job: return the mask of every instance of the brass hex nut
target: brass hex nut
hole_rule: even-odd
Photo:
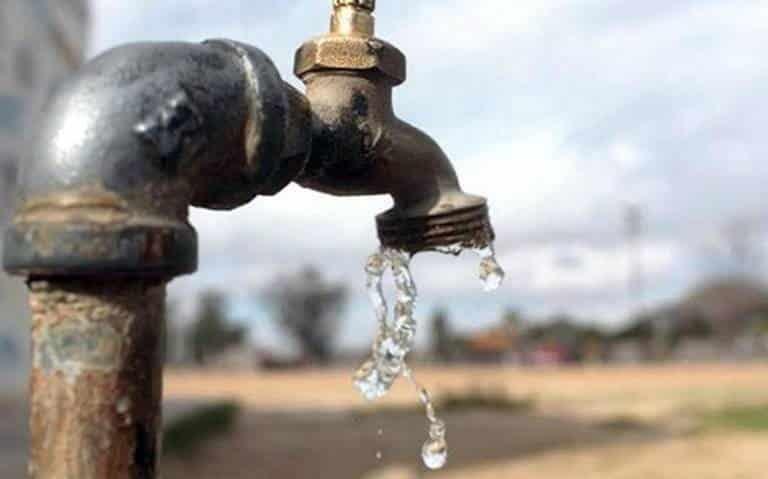
[[[336,35],[328,35],[310,40],[299,48],[296,54],[295,65],[295,74],[300,78],[312,72],[326,70],[372,70],[377,71],[390,78],[396,85],[404,82],[406,78],[406,59],[404,54],[395,46],[379,39],[371,38]]]

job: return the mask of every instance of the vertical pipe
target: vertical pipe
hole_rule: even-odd
[[[156,475],[161,424],[162,360],[163,353],[165,282],[127,279],[86,278],[76,279],[30,280],[30,303],[33,315],[32,332],[32,348],[33,360],[30,389],[31,397],[29,478],[34,479],[154,479]]]

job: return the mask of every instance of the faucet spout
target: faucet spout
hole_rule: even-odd
[[[429,135],[397,117],[393,109],[392,90],[406,80],[406,59],[402,52],[393,45],[374,37],[374,0],[335,0],[330,33],[310,40],[300,47],[296,55],[295,72],[306,85],[306,93],[313,115],[313,141],[309,162],[297,180],[300,185],[333,195],[392,195],[394,207],[376,218],[382,245],[408,251],[413,253],[457,245],[468,247],[485,247],[494,239],[486,199],[463,192],[453,166],[445,153]]]

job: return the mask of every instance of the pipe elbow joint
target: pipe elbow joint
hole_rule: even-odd
[[[283,82],[269,58],[256,48],[223,39],[197,44],[175,43],[143,43],[116,48],[91,61],[78,75],[61,86],[49,102],[22,169],[22,201],[10,229],[5,233],[4,266],[11,273],[29,276],[122,275],[155,275],[169,277],[193,272],[197,265],[197,243],[195,231],[188,223],[189,205],[218,209],[233,209],[260,195],[273,195],[283,189],[305,166],[311,145],[309,109],[305,97]]]

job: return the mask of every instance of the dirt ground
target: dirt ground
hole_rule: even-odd
[[[419,463],[418,452],[427,432],[423,416],[414,410],[398,413],[378,411],[378,406],[365,406],[350,385],[349,370],[269,374],[240,374],[171,372],[167,378],[166,396],[175,400],[234,398],[247,409],[235,433],[207,445],[192,457],[167,459],[164,469],[166,479],[308,478],[319,479],[402,479],[428,477],[439,479],[533,478],[620,479],[768,479],[768,433],[699,430],[696,419],[700,413],[732,405],[768,404],[768,365],[751,364],[532,370],[489,368],[417,369],[419,378],[438,396],[447,392],[458,393],[500,387],[513,397],[534,399],[533,411],[490,411],[456,412],[447,415],[451,451],[449,467],[437,473],[426,473]],[[385,406],[415,404],[414,391],[401,384],[385,402]]]
[[[367,415],[363,418],[337,413],[323,414],[268,414],[250,413],[234,435],[209,446],[199,460],[174,459],[165,466],[166,478],[226,478],[230,479],[279,478],[361,478],[378,469],[399,466],[420,470],[418,453],[426,437],[426,425],[423,415],[414,413],[404,414]],[[618,432],[567,419],[482,412],[459,413],[445,416],[450,425],[451,469],[460,470],[557,450],[628,441],[650,441],[657,435],[650,431]],[[381,452],[381,459],[377,459],[377,452]]]
[[[636,443],[627,443],[616,445],[596,445],[563,451],[553,451],[521,459],[488,464],[472,468],[464,468],[433,477],[441,479],[472,479],[527,478],[635,479],[768,479],[768,456],[765,452],[768,445],[768,436],[764,434],[724,434],[695,436]]]
[[[768,402],[768,364],[716,364],[540,369],[501,368],[497,367],[416,368],[416,376],[433,394],[462,393],[476,389],[501,389],[514,397],[535,399],[540,410],[584,417],[610,417],[625,415],[654,419],[694,408],[715,408],[723,404]],[[342,411],[365,406],[351,384],[352,367],[343,370],[270,373],[210,373],[172,371],[166,377],[165,393],[168,399],[234,399],[246,406],[260,410],[279,411],[311,410]],[[412,404],[415,400],[413,389],[401,381],[387,398],[376,405]]]
[[[496,479],[500,478],[551,479],[768,479],[768,433],[700,427],[702,413],[736,405],[768,405],[768,364],[559,369],[471,368],[416,368],[420,380],[438,397],[447,393],[470,395],[473,390],[502,389],[511,397],[532,400],[534,408],[526,411],[484,410],[446,413],[451,458],[445,471],[425,473],[417,455],[426,435],[425,417],[417,410],[414,390],[401,383],[381,405],[365,405],[350,384],[350,369],[273,373],[210,373],[171,371],[166,376],[166,401],[169,417],[184,411],[182,405],[204,403],[213,399],[234,399],[244,407],[244,413],[233,434],[213,441],[189,457],[169,457],[164,460],[165,479],[418,479]],[[0,403],[0,479],[23,477],[25,413],[17,403]]]

